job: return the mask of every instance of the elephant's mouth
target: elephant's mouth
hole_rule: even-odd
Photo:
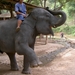
[[[60,26],[54,25],[51,27],[56,28]]]
[[[55,28],[58,27],[54,25],[51,27]]]

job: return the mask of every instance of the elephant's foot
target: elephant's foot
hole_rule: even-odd
[[[11,70],[14,71],[19,71],[19,68],[17,66],[16,68],[12,67]]]
[[[42,62],[38,60],[39,61],[34,61],[31,63],[30,64],[30,65],[32,68],[37,67],[43,64],[42,63]]]
[[[38,61],[38,65],[41,66],[43,63],[40,61]]]
[[[31,74],[31,71],[29,70],[24,70],[23,68],[22,73],[25,74]]]
[[[30,63],[30,67],[34,68],[32,67],[38,67],[38,63],[36,61],[32,61],[34,62]]]

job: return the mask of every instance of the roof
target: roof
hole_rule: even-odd
[[[19,0],[1,0],[0,3],[0,9],[1,9],[12,10],[10,9],[14,10],[15,3]],[[34,8],[39,7],[31,4],[29,4],[25,2],[24,2],[26,5],[28,13]]]
[[[7,13],[0,14],[0,18],[10,18],[11,16],[11,14],[9,12]],[[16,17],[16,13],[14,11],[13,13],[14,17]]]

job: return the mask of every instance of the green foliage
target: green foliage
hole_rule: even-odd
[[[64,25],[66,26],[61,26],[57,28],[55,28],[53,29],[55,33],[58,33],[62,31],[63,32],[66,34],[75,36],[75,26],[70,26]]]
[[[73,2],[68,2],[67,7],[68,9],[67,9],[70,16],[74,16],[75,14],[75,1],[71,1]],[[68,8],[68,7],[69,7],[70,8]]]
[[[29,0],[24,0],[24,2],[27,2]]]
[[[48,0],[49,3],[50,1],[50,3],[54,10],[55,9],[60,10],[60,9],[64,9],[67,2],[71,1],[69,0]]]
[[[40,3],[40,1],[38,0],[32,0],[31,3],[32,4],[39,5]]]
[[[51,3],[54,3],[56,1],[54,0],[47,0]]]

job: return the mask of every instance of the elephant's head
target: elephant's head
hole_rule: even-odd
[[[59,26],[60,26],[65,23],[66,19],[66,14],[62,11],[59,10],[55,11],[49,10],[49,8],[47,6],[46,10],[52,14],[54,15],[54,20],[53,18],[54,24],[53,28],[54,27],[55,28]]]
[[[33,10],[30,15],[31,17],[32,15],[32,17],[36,22],[35,26],[37,31],[39,32],[37,33],[46,34],[44,35],[50,34],[54,35],[53,30],[52,32],[52,27],[57,27],[61,25],[66,21],[66,17],[65,13],[61,11],[59,12],[55,12],[53,13],[49,11],[42,8],[37,8],[33,9]]]

